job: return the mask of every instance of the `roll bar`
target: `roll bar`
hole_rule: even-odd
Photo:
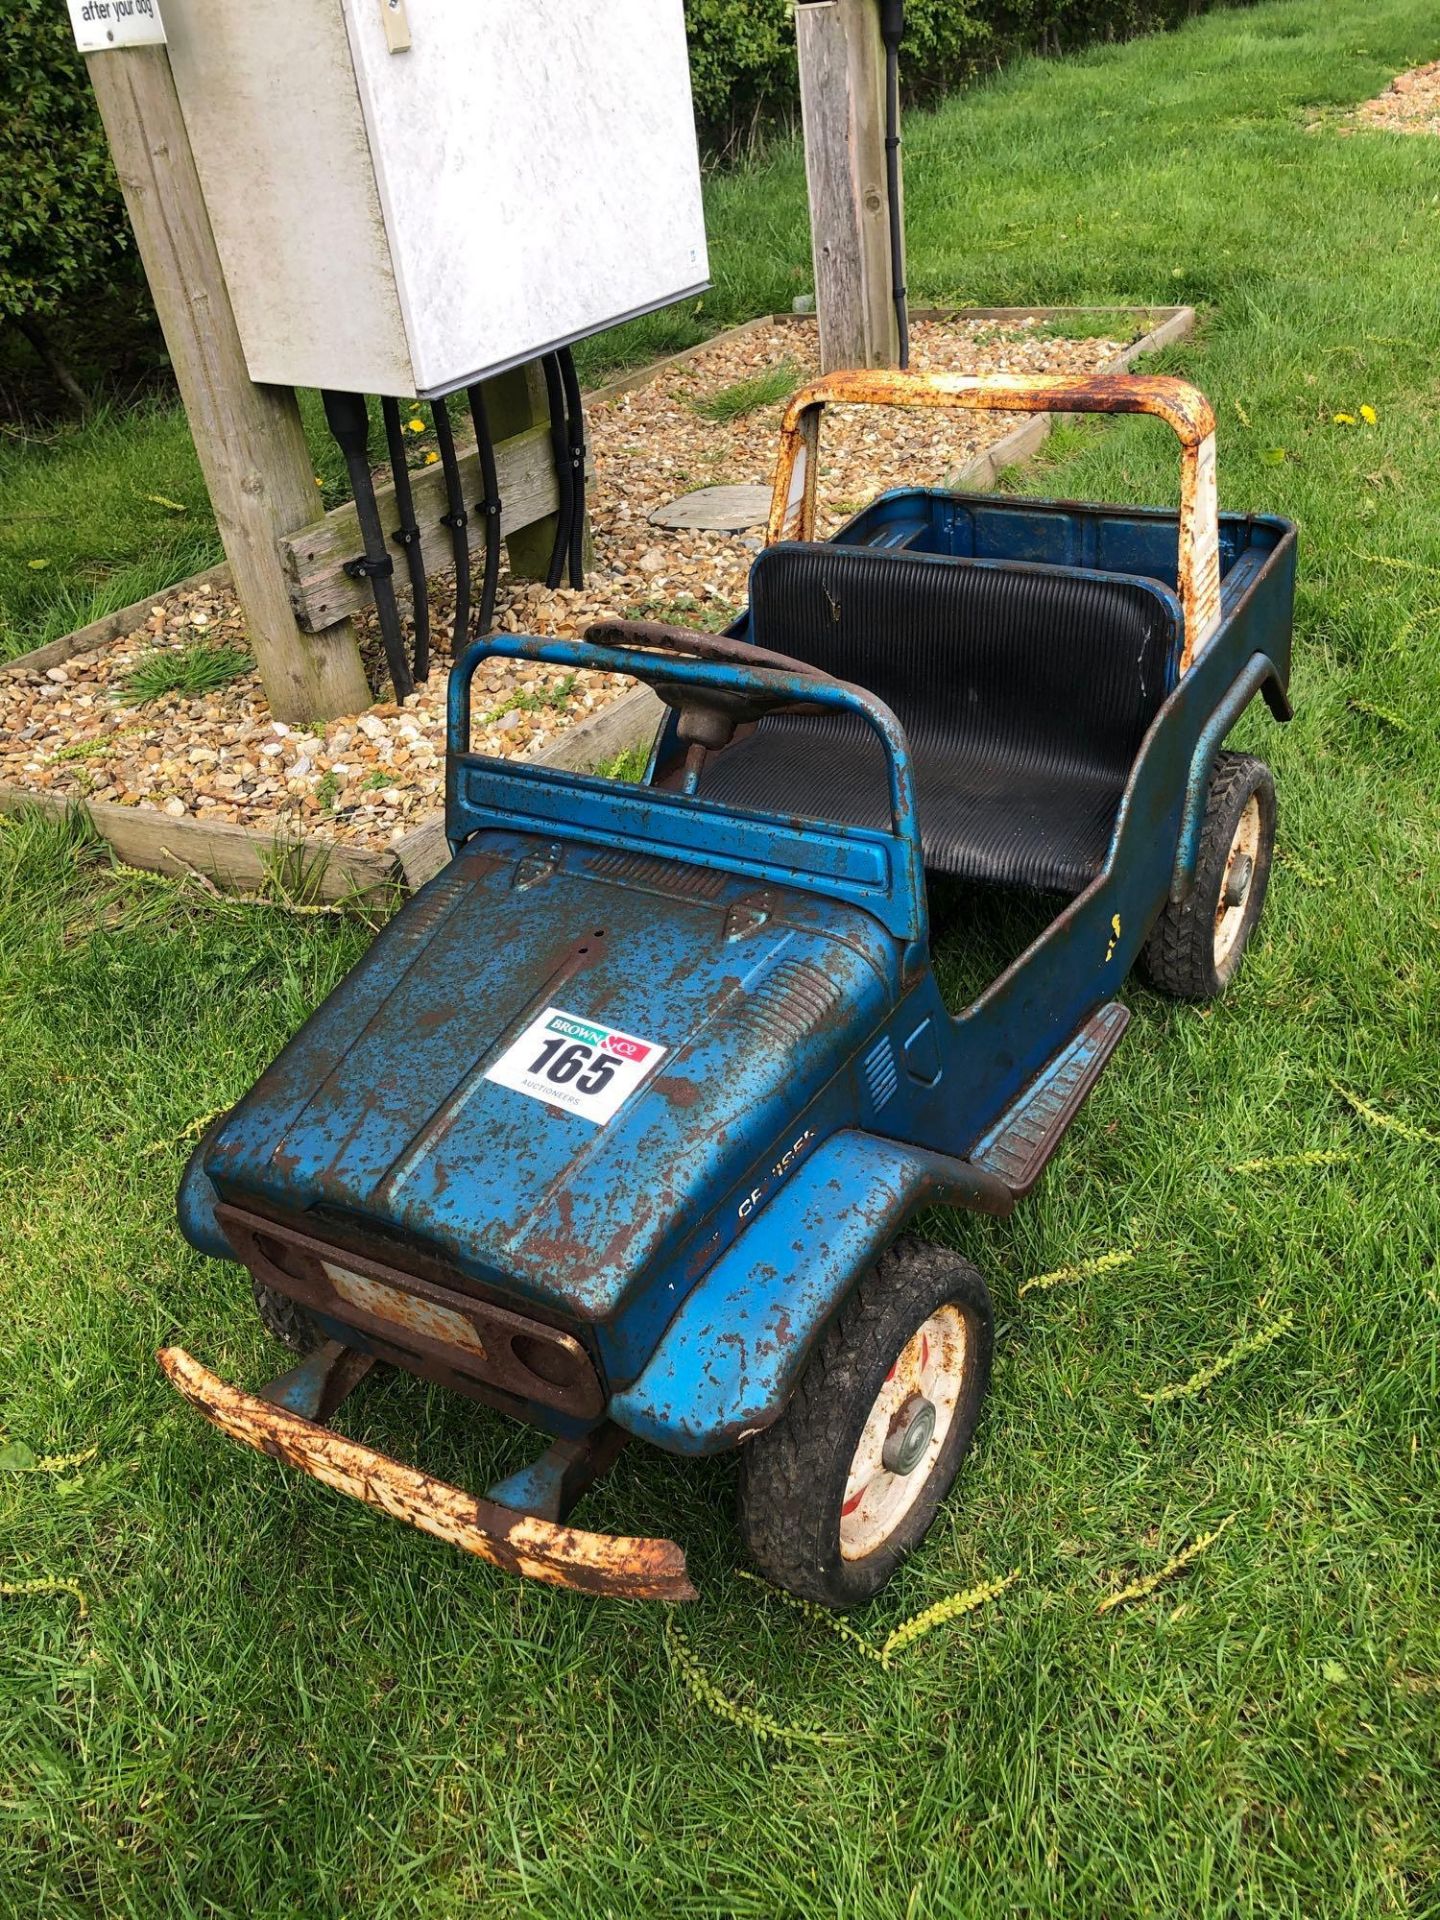
[[[1182,443],[1178,576],[1185,626],[1180,672],[1184,673],[1220,621],[1220,583],[1214,413],[1205,395],[1189,383],[1174,377],[1130,374],[982,376],[879,370],[835,372],[799,390],[785,412],[767,541],[814,539],[820,422],[827,405],[860,405],[1035,412],[1152,414],[1168,423]]]

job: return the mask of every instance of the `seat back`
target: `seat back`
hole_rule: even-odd
[[[1004,765],[1055,764],[1123,783],[1152,718],[1177,681],[1180,635],[1174,599],[1156,583],[1015,563],[990,562],[820,543],[779,543],[756,556],[750,583],[753,642],[808,662],[879,696],[894,710],[919,755],[979,750]]]

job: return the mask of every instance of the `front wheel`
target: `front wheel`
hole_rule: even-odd
[[[746,1546],[768,1580],[794,1594],[836,1609],[871,1599],[927,1533],[968,1451],[989,1381],[993,1348],[993,1314],[985,1281],[972,1265],[949,1251],[909,1236],[897,1242],[863,1278],[829,1326],[779,1420],[742,1450],[738,1516]]]
[[[267,1332],[280,1343],[301,1354],[308,1354],[321,1345],[326,1337],[311,1315],[296,1302],[268,1287],[252,1276],[251,1285],[257,1313]]]

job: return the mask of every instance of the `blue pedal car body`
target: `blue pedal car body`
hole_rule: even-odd
[[[227,1431],[505,1566],[593,1591],[679,1597],[690,1590],[672,1543],[586,1534],[564,1524],[570,1504],[631,1436],[680,1455],[742,1448],[742,1521],[751,1550],[772,1579],[835,1606],[867,1597],[922,1535],[962,1459],[989,1370],[989,1307],[973,1268],[902,1237],[918,1208],[950,1204],[1004,1215],[1033,1186],[1125,1029],[1119,988],[1143,952],[1163,985],[1204,998],[1227,983],[1258,914],[1270,857],[1274,791],[1220,748],[1256,692],[1286,718],[1296,533],[1280,520],[1228,514],[1185,528],[1176,513],[909,490],[884,495],[826,542],[777,538],[755,560],[750,609],[726,639],[612,623],[584,642],[493,636],[468,646],[451,674],[446,868],[393,917],[364,959],[194,1154],[180,1194],[180,1224],[196,1248],[248,1266],[272,1327],[314,1351],[259,1397],[225,1386],[176,1348],[161,1357],[174,1382]],[[669,709],[644,783],[634,785],[470,752],[469,682],[489,656],[612,671],[654,684]],[[375,1359],[433,1378],[540,1428],[553,1443],[533,1467],[474,1499],[334,1435],[325,1422],[340,1393]],[[970,1006],[947,1009],[932,970],[928,880],[1055,894],[1055,917]],[[821,386],[792,404],[773,532],[803,531],[820,407],[851,396]],[[1189,409],[1203,487],[1208,408],[1181,383],[1114,379],[1100,400],[1129,407],[1129,389],[1167,390],[1149,411]],[[1186,625],[1207,590],[1190,561],[1214,564],[1204,633]]]

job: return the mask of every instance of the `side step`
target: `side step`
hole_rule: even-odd
[[[1129,1010],[1116,1001],[1102,1006],[1043,1070],[969,1153],[970,1162],[999,1177],[1019,1199],[1034,1187],[1100,1075],[1130,1022]]]

